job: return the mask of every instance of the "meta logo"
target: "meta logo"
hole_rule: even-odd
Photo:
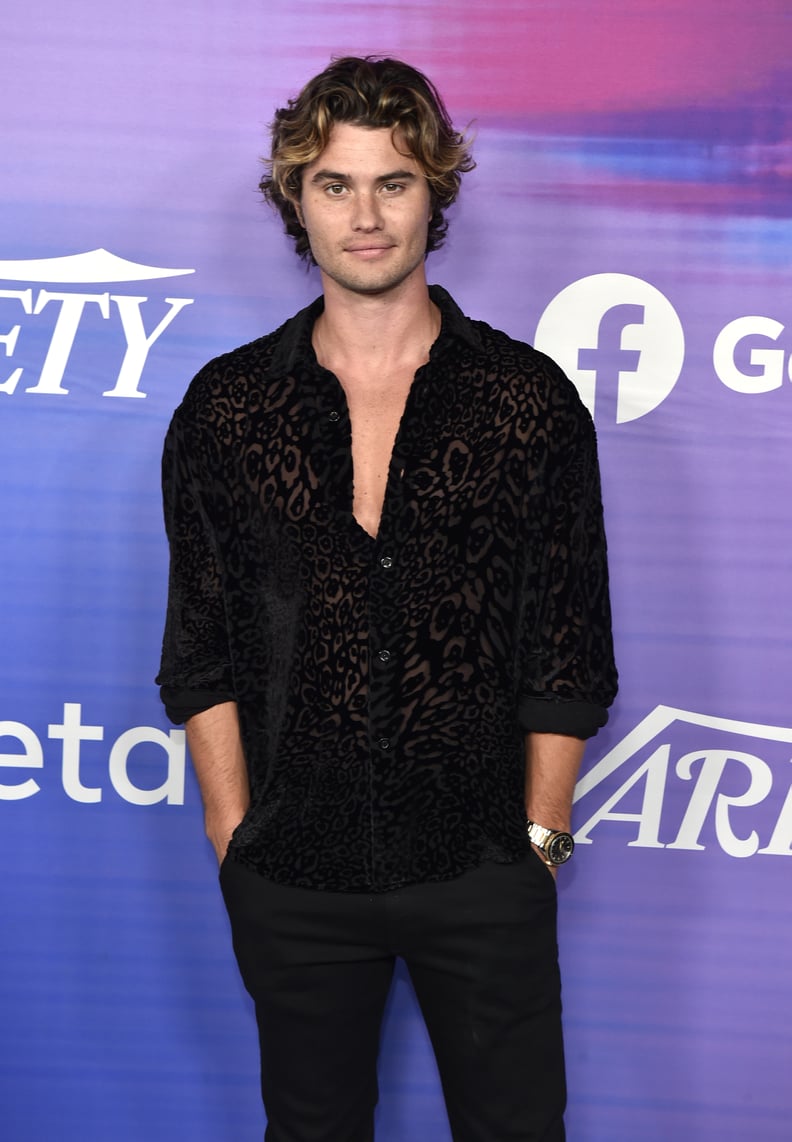
[[[47,738],[56,744],[46,752],[41,740],[32,727],[18,721],[0,720],[0,801],[15,801],[29,798],[39,793],[42,787],[34,775],[23,777],[21,771],[58,770],[62,790],[71,801],[92,804],[102,802],[106,780],[121,799],[134,805],[149,806],[163,801],[170,805],[184,805],[186,754],[186,736],[184,731],[174,729],[167,733],[157,727],[139,726],[124,730],[109,748],[95,744],[105,742],[104,726],[83,723],[81,703],[65,702],[61,721],[48,724]],[[148,779],[140,785],[132,778],[144,776]]]
[[[25,288],[0,288],[0,394],[66,395],[69,391],[65,378],[72,350],[89,315],[99,315],[103,321],[116,323],[123,345],[116,374],[101,396],[123,398],[144,398],[147,394],[139,388],[149,351],[182,310],[195,299],[166,297],[163,304],[144,296],[93,289],[86,291],[79,286],[160,279],[191,274],[194,270],[147,266],[121,259],[101,248],[81,254],[48,259],[0,260],[0,283],[25,283]],[[50,327],[55,316],[43,362],[35,369],[25,365],[2,369],[3,356],[13,360],[19,348],[24,354],[25,332],[35,330],[37,318]],[[46,283],[35,289],[28,283]],[[50,288],[53,284],[70,288]]]
[[[613,399],[617,424],[636,420],[657,408],[669,395],[679,379],[685,359],[685,336],[679,317],[669,300],[653,285],[637,277],[616,273],[593,275],[571,283],[552,300],[540,318],[534,341],[535,347],[553,357],[575,383],[586,406],[594,416],[596,406]],[[713,368],[719,381],[734,391],[747,394],[765,393],[782,386],[785,375],[792,381],[792,362],[781,348],[773,347],[785,327],[769,317],[747,316],[730,321],[717,336],[712,351]]]
[[[592,844],[593,834],[625,837],[628,847],[697,851],[716,847],[731,857],[792,856],[792,728],[763,725],[706,715],[660,705],[578,781],[575,796],[586,818],[575,834],[577,844]]]

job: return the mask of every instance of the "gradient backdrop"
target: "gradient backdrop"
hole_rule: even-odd
[[[169,417],[193,373],[208,358],[269,330],[319,292],[316,278],[302,270],[255,190],[271,112],[337,53],[401,54],[435,78],[458,125],[473,124],[479,168],[467,178],[446,249],[430,258],[430,279],[446,284],[466,310],[554,354],[571,374],[595,414],[601,444],[622,691],[609,727],[591,744],[575,807],[579,854],[560,878],[572,1142],[663,1142],[692,1133],[704,1142],[786,1141],[792,1112],[792,792],[790,679],[792,244],[792,6],[788,0],[492,0],[333,0],[114,3],[4,0],[0,45],[0,859],[0,1137],[6,1142],[217,1142],[261,1138],[254,1023],[235,968],[182,732],[167,725],[154,689],[167,573],[158,491],[160,445]],[[384,1026],[378,1140],[446,1142],[448,1135],[433,1062],[406,978],[398,977]]]

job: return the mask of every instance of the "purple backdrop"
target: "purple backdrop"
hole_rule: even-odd
[[[792,715],[789,702],[791,481],[792,11],[787,0],[622,2],[479,0],[265,4],[141,0],[124,11],[93,0],[5,6],[0,75],[4,113],[0,159],[0,568],[0,860],[0,1136],[10,1142],[136,1142],[185,1137],[201,1142],[261,1137],[253,1015],[237,977],[182,733],[166,724],[153,684],[164,603],[166,554],[159,513],[158,460],[166,423],[194,371],[209,357],[270,329],[318,292],[257,197],[258,163],[271,113],[334,53],[399,53],[435,78],[458,124],[473,123],[479,168],[468,177],[446,249],[430,259],[430,279],[445,283],[467,311],[538,345],[562,361],[594,412],[601,444],[622,691],[610,724],[590,746],[575,810],[579,851],[560,883],[572,1142],[665,1142],[692,1130],[703,1140],[787,1140],[792,1112],[789,858],[792,854]],[[441,1142],[449,1137],[432,1058],[406,978],[398,976],[384,1028],[378,1139]]]

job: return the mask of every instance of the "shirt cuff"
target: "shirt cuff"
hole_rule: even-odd
[[[527,732],[560,734],[585,739],[592,737],[605,725],[608,719],[608,711],[604,707],[591,703],[569,700],[558,700],[550,698],[522,697],[519,702],[518,713],[519,724]]]
[[[161,686],[160,695],[169,719],[176,724],[181,724],[185,722],[192,716],[219,704],[235,700],[235,696],[227,691],[213,690],[191,690],[168,686]]]

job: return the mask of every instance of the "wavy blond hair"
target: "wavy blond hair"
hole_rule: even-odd
[[[458,196],[462,174],[474,168],[468,140],[454,129],[440,95],[429,79],[416,69],[396,59],[371,57],[344,57],[333,61],[324,71],[307,83],[298,96],[276,112],[271,128],[271,153],[265,161],[266,171],[259,184],[263,197],[279,211],[287,234],[295,240],[297,254],[309,263],[314,262],[307,235],[299,220],[297,211],[302,189],[302,170],[319,156],[328,144],[333,124],[343,122],[373,128],[390,128],[398,132],[412,157],[420,164],[429,185],[432,207],[426,253],[441,247],[449,225],[443,213]]]

